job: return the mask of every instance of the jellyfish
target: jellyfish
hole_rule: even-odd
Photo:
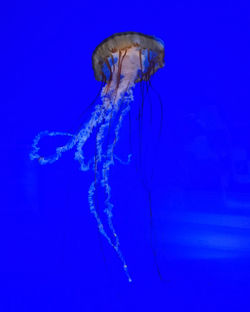
[[[159,39],[155,37],[136,32],[123,32],[114,34],[103,41],[97,46],[92,55],[92,62],[95,78],[102,83],[101,90],[99,98],[89,119],[76,133],[72,133],[55,131],[41,131],[34,139],[30,156],[31,160],[37,160],[42,165],[51,164],[58,160],[64,153],[74,148],[75,150],[75,159],[80,163],[80,170],[84,171],[91,170],[94,172],[94,178],[89,187],[88,194],[88,200],[90,211],[96,220],[99,231],[116,252],[122,263],[123,268],[127,276],[128,281],[132,281],[129,273],[127,264],[120,248],[120,244],[119,237],[115,229],[112,218],[111,187],[109,181],[109,173],[110,167],[114,165],[117,160],[123,163],[130,163],[131,153],[126,161],[121,160],[115,153],[115,147],[119,139],[119,132],[125,117],[130,110],[130,106],[133,101],[133,89],[137,82],[149,81],[151,76],[160,68],[164,67],[164,43]],[[66,145],[57,147],[54,154],[46,157],[39,154],[39,141],[46,136],[52,137],[59,136],[64,136],[68,138]],[[95,196],[97,185],[104,189],[105,197],[103,214],[106,218],[105,225],[96,207]],[[94,128],[96,133],[95,140],[95,155],[88,155],[88,161],[84,152],[85,143],[93,136]],[[112,140],[105,144],[110,128],[110,123],[115,120],[117,122],[113,128],[113,135]]]

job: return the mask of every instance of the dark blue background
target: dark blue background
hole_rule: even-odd
[[[145,2],[139,1],[73,2],[67,4],[44,2],[20,3],[15,6],[6,33],[9,67],[6,72],[6,82],[15,80],[7,90],[8,96],[2,115],[1,163],[2,197],[0,224],[1,234],[1,311],[246,311],[250,311],[249,299],[250,215],[250,123],[249,119],[250,47],[249,7],[246,3],[229,1],[214,4],[194,1],[180,2],[170,5],[164,1]],[[134,153],[130,166],[116,164],[111,170],[112,201],[114,205],[114,220],[133,281],[129,283],[114,252],[100,235],[93,217],[88,210],[87,191],[94,174],[81,172],[77,163],[70,152],[53,165],[41,166],[28,158],[34,136],[41,130],[65,131],[78,126],[81,113],[98,93],[100,85],[94,78],[91,61],[92,52],[101,41],[115,32],[136,31],[159,37],[166,43],[166,66],[155,74],[151,82],[161,96],[164,107],[163,129],[158,151],[149,148],[142,158],[146,174],[150,171],[146,165],[154,167],[155,175],[151,184],[153,219],[153,247],[163,279],[159,278],[150,242],[150,216],[148,198],[137,171],[138,153]],[[135,88],[135,100],[132,104],[132,139],[136,147],[137,113],[141,94]],[[128,119],[123,126],[117,151],[124,155],[128,150]],[[159,124],[160,116],[158,97],[151,91],[154,125]],[[143,146],[151,142],[151,129],[146,116],[144,121]],[[145,104],[149,110],[149,97]]]

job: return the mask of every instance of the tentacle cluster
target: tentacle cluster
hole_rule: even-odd
[[[89,207],[97,222],[98,228],[101,234],[106,238],[108,242],[115,250],[122,262],[124,270],[127,276],[129,281],[131,281],[126,262],[120,249],[119,238],[114,227],[112,220],[112,211],[113,205],[111,202],[111,188],[109,182],[109,174],[110,166],[114,164],[115,159],[123,164],[128,164],[131,158],[130,154],[127,161],[122,160],[114,154],[114,148],[119,139],[119,132],[124,118],[130,109],[130,103],[133,99],[132,89],[128,88],[126,93],[118,103],[111,100],[113,99],[106,96],[102,97],[102,104],[97,104],[89,120],[77,134],[73,134],[62,132],[54,132],[44,131],[39,133],[34,139],[30,156],[32,160],[37,159],[41,165],[53,163],[59,159],[63,153],[76,147],[75,158],[80,164],[80,170],[85,171],[91,169],[95,172],[95,178],[89,187],[88,196]],[[39,141],[46,136],[65,136],[70,138],[68,142],[63,146],[57,147],[55,153],[49,157],[44,157],[39,154]],[[107,217],[107,222],[111,235],[109,235],[97,211],[94,197],[96,192],[97,182],[103,187],[106,195],[104,212]],[[84,146],[93,131],[93,129],[99,127],[96,137],[96,155],[92,156],[87,163],[84,156]],[[111,122],[118,113],[119,115],[118,122],[114,129],[114,138],[112,142],[108,144],[106,148],[104,143],[107,131]]]

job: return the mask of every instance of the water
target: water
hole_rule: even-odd
[[[248,7],[242,3],[234,7],[227,2],[224,6],[179,3],[172,7],[163,2],[154,7],[149,3],[97,3],[79,4],[17,4],[15,23],[19,25],[14,38],[10,29],[6,37],[10,40],[6,46],[16,72],[16,89],[8,91],[8,100],[3,107],[2,156],[1,255],[1,296],[0,305],[2,311],[175,311],[247,311],[249,290],[250,220],[249,70],[249,38]],[[125,160],[130,150],[130,139],[134,153],[128,166],[117,163],[110,171],[110,183],[112,187],[113,219],[133,282],[129,284],[115,252],[100,235],[88,205],[88,189],[93,177],[93,172],[82,172],[70,152],[53,165],[41,166],[29,159],[33,138],[41,129],[66,132],[90,118],[91,108],[79,119],[81,113],[95,97],[101,85],[95,80],[91,65],[91,53],[102,40],[116,32],[130,30],[160,37],[166,44],[165,68],[159,70],[152,79],[152,85],[160,95],[164,106],[162,134],[158,146],[157,141],[160,119],[160,106],[158,97],[151,88],[146,97],[141,142],[139,135],[138,111],[141,101],[140,86],[135,87],[135,100],[131,106],[131,128],[127,117],[122,127],[117,152],[118,156]],[[152,168],[154,173],[150,186],[152,201],[152,219],[147,192],[141,181],[149,180]],[[101,193],[97,199],[101,210],[104,197]],[[93,154],[92,141],[86,148]],[[49,147],[53,151],[54,140]],[[11,77],[8,69],[7,81]],[[138,141],[142,143],[141,152]]]

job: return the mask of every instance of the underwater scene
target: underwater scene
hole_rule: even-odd
[[[1,213],[1,280],[0,311],[36,311],[155,311],[159,312],[250,311],[249,297],[250,285],[250,91],[250,16],[248,3],[201,3],[197,1],[169,3],[164,1],[154,4],[149,2],[103,3],[85,3],[76,1],[71,3],[16,3],[6,24],[7,56],[11,65],[7,65],[4,86],[8,98],[2,104],[3,111],[1,155],[2,198]]]

